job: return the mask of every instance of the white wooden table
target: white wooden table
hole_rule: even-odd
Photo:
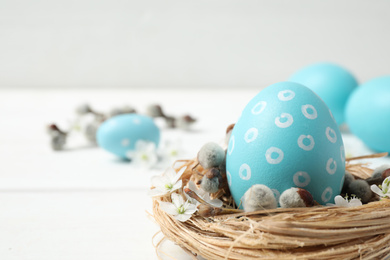
[[[160,103],[168,114],[179,115],[188,113],[199,119],[191,131],[161,129],[162,140],[181,139],[184,151],[181,158],[193,158],[204,143],[210,141],[219,142],[224,136],[226,126],[236,121],[246,103],[261,89],[231,91],[211,90],[196,91],[164,90],[147,91],[137,90],[83,90],[51,91],[47,90],[19,91],[4,90],[0,92],[0,113],[2,121],[0,129],[0,260],[27,259],[47,260],[58,259],[68,260],[81,259],[85,260],[116,259],[157,259],[151,238],[159,229],[148,216],[147,211],[151,212],[152,201],[147,195],[151,176],[161,173],[165,169],[142,170],[134,168],[131,164],[122,162],[110,154],[98,148],[89,147],[83,139],[74,137],[68,150],[54,153],[49,146],[49,138],[45,131],[45,126],[50,123],[57,122],[64,126],[74,117],[74,109],[79,103],[88,102],[97,110],[106,111],[115,106],[128,104],[143,112],[148,104]],[[356,155],[372,153],[358,139],[344,132],[344,139],[347,152]],[[168,243],[163,246],[164,251],[178,259],[190,259],[178,247]],[[374,160],[374,166],[383,163],[389,163],[389,158]]]

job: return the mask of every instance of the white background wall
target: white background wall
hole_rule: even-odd
[[[330,0],[325,1],[303,0],[289,1],[275,0],[269,1],[191,0],[122,0],[58,0],[0,0],[0,88],[87,88],[124,87],[128,88],[145,87],[210,87],[221,88],[258,87],[286,79],[292,72],[309,63],[326,60],[339,63],[350,69],[362,81],[381,75],[390,74],[390,1]]]

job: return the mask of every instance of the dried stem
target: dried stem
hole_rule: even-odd
[[[369,155],[360,156],[356,157],[346,158],[347,163],[348,162],[354,160],[366,159],[377,158],[384,157],[388,156],[388,153],[386,152],[382,153],[380,153]]]

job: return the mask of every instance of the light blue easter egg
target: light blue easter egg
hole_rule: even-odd
[[[359,137],[366,145],[374,150],[381,152],[390,152],[390,76],[385,76],[383,77],[375,78],[361,85],[353,92],[348,101],[346,108],[346,121],[352,133]]]
[[[295,73],[290,77],[289,81],[296,82],[308,87],[321,97],[323,100],[331,110],[337,123],[340,125],[344,122],[344,109],[349,96],[358,84],[354,76],[344,68],[332,63],[317,63],[303,68]]]
[[[153,142],[158,145],[160,137],[160,132],[158,128],[155,124],[152,118],[137,114],[123,114],[121,115],[115,116],[103,122],[100,126],[97,132],[96,137],[98,145],[104,149],[122,158],[126,158],[126,153],[130,150],[134,150],[137,141],[141,140]]]
[[[302,188],[308,190],[319,204],[325,204],[332,201],[335,196],[340,194],[344,182],[345,166],[345,158],[343,142],[339,129],[328,107],[315,93],[308,88],[300,84],[291,82],[279,82],[264,89],[249,102],[243,111],[232,132],[227,151],[227,176],[230,189],[237,206],[245,192],[254,184],[263,184],[269,187],[275,193],[276,199],[284,191],[292,187]]]

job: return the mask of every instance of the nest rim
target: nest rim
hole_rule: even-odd
[[[378,201],[373,201],[358,207],[317,206],[305,208],[282,208],[220,215],[205,218],[195,213],[187,222],[181,222],[159,208],[160,201],[171,201],[168,195],[153,198],[153,218],[159,226],[164,236],[178,245],[195,258],[199,255],[207,259],[256,259],[260,258],[265,259],[390,259],[390,199],[382,199]],[[357,178],[364,179],[371,175],[370,169],[363,164],[351,164],[347,161],[351,173]]]

